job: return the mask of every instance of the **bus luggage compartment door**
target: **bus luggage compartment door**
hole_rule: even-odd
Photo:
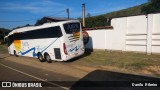
[[[54,48],[55,58],[56,59],[61,59],[61,55],[60,48]]]

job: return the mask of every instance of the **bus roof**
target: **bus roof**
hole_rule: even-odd
[[[34,26],[29,26],[23,27],[16,29],[12,30],[7,36],[8,36],[16,32],[21,32],[28,31],[32,30],[37,29],[45,28],[53,26],[57,26],[61,24],[73,22],[79,22],[79,20],[70,20],[66,21],[56,22],[46,23],[42,25]]]

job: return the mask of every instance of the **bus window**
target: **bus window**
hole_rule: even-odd
[[[80,30],[80,23],[68,23],[63,25],[65,30],[66,34],[71,34],[75,32],[79,32]]]
[[[14,39],[16,40],[20,40],[35,39],[50,38],[57,38],[62,36],[62,32],[61,31],[60,26],[56,26],[54,27],[45,28],[34,30],[32,30],[24,32],[15,33],[14,35]]]

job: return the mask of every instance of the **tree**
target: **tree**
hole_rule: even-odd
[[[32,26],[30,24],[26,24],[25,26]]]
[[[78,17],[77,20],[80,20],[78,21],[82,22],[82,18],[80,17]]]
[[[40,20],[38,19],[35,24],[35,26],[39,25]]]
[[[107,26],[108,25],[107,20],[107,18],[105,16],[101,15],[102,16],[90,17],[86,18],[86,27],[89,28],[97,27],[102,26]]]
[[[147,0],[152,3],[155,3],[160,0]]]
[[[87,18],[91,17],[91,14],[89,13],[87,13]]]
[[[154,13],[160,12],[160,0],[149,0],[149,2],[145,7],[144,5],[141,9],[141,12],[145,14]]]
[[[9,29],[1,28],[0,29],[0,40],[3,41],[5,35],[6,35],[11,31]]]

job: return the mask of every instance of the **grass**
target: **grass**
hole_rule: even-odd
[[[160,55],[148,55],[141,53],[126,52],[122,53],[124,52],[112,51],[94,51],[96,52],[91,52],[93,53],[89,55],[85,57],[84,57],[79,61],[81,64],[95,66],[113,66],[118,68],[122,68],[130,70],[138,70],[146,68],[144,67],[155,66],[159,66],[160,64]]]
[[[112,51],[97,51],[93,52],[89,55],[84,55],[84,57],[77,60],[77,64],[82,65],[90,66],[94,67],[103,68],[108,70],[121,72],[142,74],[143,75],[147,75],[151,76],[160,77],[160,55],[156,55],[152,54],[153,55],[149,55],[142,53],[126,52]]]

